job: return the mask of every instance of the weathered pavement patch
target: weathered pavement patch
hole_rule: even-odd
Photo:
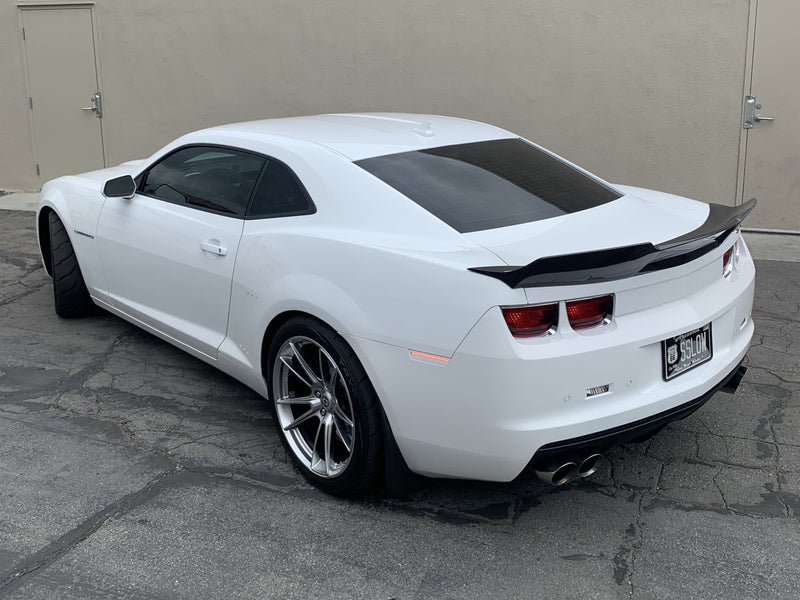
[[[800,577],[800,348],[800,263],[760,261],[755,316],[758,331],[748,358],[749,371],[737,395],[719,394],[694,415],[674,424],[647,443],[614,450],[595,478],[561,488],[545,487],[529,474],[508,485],[433,481],[406,501],[375,497],[346,501],[325,496],[304,483],[287,461],[262,398],[224,375],[111,315],[65,322],[53,314],[50,281],[40,266],[30,212],[0,211],[0,238],[8,250],[0,260],[0,598],[397,598],[798,598]]]

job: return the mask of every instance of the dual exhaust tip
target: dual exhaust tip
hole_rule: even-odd
[[[546,483],[558,486],[566,483],[576,478],[583,478],[591,476],[597,470],[598,462],[603,456],[598,453],[593,453],[581,461],[569,460],[561,465],[555,458],[544,461],[535,466],[535,472],[538,478]],[[717,389],[731,394],[736,391],[748,368],[740,364],[730,376]]]
[[[540,469],[536,469],[536,474],[538,478],[546,483],[558,486],[566,483],[578,477],[583,478],[590,476],[597,471],[598,461],[602,458],[601,454],[595,453],[585,458],[579,463],[572,461],[550,468]]]

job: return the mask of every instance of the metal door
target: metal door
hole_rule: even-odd
[[[800,231],[800,57],[800,41],[797,35],[797,26],[800,21],[800,3],[795,0],[757,0],[755,15],[755,32],[749,107],[746,100],[744,125],[747,137],[744,168],[743,199],[758,198],[759,204],[745,224],[751,228]]]
[[[92,9],[88,7],[67,8],[54,7],[26,8],[21,9],[30,109],[37,166],[31,166],[37,169],[41,182],[62,175],[98,169],[105,167],[102,135],[102,97],[99,89],[96,64]]]

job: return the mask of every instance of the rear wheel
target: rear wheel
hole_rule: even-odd
[[[298,317],[289,321],[278,330],[271,347],[269,358],[270,399],[274,410],[276,425],[283,443],[298,469],[312,484],[330,493],[342,495],[354,494],[374,486],[378,481],[383,464],[380,408],[377,397],[358,359],[342,338],[326,325],[308,317]]]
[[[53,211],[49,213],[49,232],[55,308],[56,313],[62,318],[71,318],[84,316],[94,313],[95,307],[87,290],[74,250],[67,233],[61,221]]]

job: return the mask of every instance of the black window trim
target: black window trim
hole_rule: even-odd
[[[244,220],[256,220],[316,214],[316,207],[310,195],[300,179],[292,169],[287,164],[280,160],[261,153],[239,147],[213,143],[203,143],[195,142],[178,147],[163,155],[143,169],[135,178],[136,186],[136,194],[164,202],[226,217]],[[205,148],[227,150],[254,156],[264,160],[253,186],[246,203],[244,213],[232,213],[194,204],[187,204],[163,198],[143,192],[142,188],[151,169],[176,153],[191,148]],[[277,163],[285,168],[298,186],[308,204],[308,208],[304,210],[265,216],[251,216],[250,212],[256,192],[271,162]]]

